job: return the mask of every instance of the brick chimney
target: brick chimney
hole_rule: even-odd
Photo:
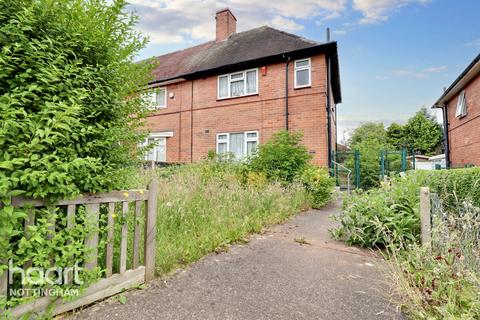
[[[230,10],[230,9],[226,8],[216,12],[216,42],[222,41],[228,38],[232,34],[236,33],[236,18]]]

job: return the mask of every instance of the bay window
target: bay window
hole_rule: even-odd
[[[222,99],[250,95],[258,93],[258,73],[257,69],[253,69],[219,76],[218,79],[218,99]]]

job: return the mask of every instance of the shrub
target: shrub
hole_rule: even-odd
[[[452,209],[464,201],[470,201],[475,207],[480,207],[480,168],[467,168],[465,169],[439,170],[431,171],[419,171],[415,172],[415,175],[419,181],[419,185],[430,187],[431,191],[439,194],[443,201],[444,205]]]
[[[17,267],[26,261],[58,267],[70,266],[66,258],[82,261],[84,246],[82,241],[71,241],[80,232],[76,230],[64,231],[63,213],[59,210],[54,216],[36,209],[36,224],[30,231],[36,233],[28,240],[23,225],[26,214],[24,210],[10,207],[10,196],[22,195],[54,201],[58,198],[71,197],[82,192],[98,192],[121,187],[124,168],[136,160],[135,150],[142,137],[138,131],[144,111],[142,98],[136,93],[147,84],[149,66],[132,62],[146,41],[133,30],[136,19],[125,10],[126,1],[86,0],[1,0],[0,6],[0,162],[0,275],[7,268],[3,261],[12,260]],[[51,218],[61,231],[50,241],[43,241]],[[55,257],[55,262],[50,259],[39,260],[45,257]],[[5,299],[0,297],[0,310]],[[82,233],[90,230],[84,227]]]
[[[126,1],[118,0],[109,5],[104,1],[65,0],[48,0],[28,1],[6,0],[0,3],[0,67],[2,71],[0,81],[0,198],[21,194],[36,197],[70,197],[81,192],[97,192],[120,187],[119,171],[136,159],[134,151],[142,138],[137,132],[144,111],[141,97],[134,94],[147,83],[148,68],[143,64],[136,64],[133,60],[146,43],[133,29],[136,19],[124,10]]]
[[[332,194],[334,189],[335,183],[334,179],[330,176],[327,169],[321,168],[312,165],[308,165],[299,175],[299,180],[303,185],[312,198],[312,208],[320,208],[326,205],[332,198]]]
[[[350,245],[357,245],[365,247],[384,247],[390,244],[399,245],[402,243],[414,242],[418,240],[420,231],[419,214],[419,191],[418,182],[413,178],[409,179],[398,177],[393,179],[390,183],[385,183],[381,187],[364,192],[357,192],[348,197],[344,201],[342,214],[334,219],[340,222],[340,227],[330,231],[335,238],[344,240]]]
[[[392,241],[396,244],[417,239],[420,227],[418,215],[419,205],[419,189],[423,186],[430,187],[431,191],[437,193],[442,200],[443,205],[451,210],[455,209],[466,201],[471,203],[475,206],[480,207],[480,168],[430,171],[420,170],[408,173],[405,177],[397,177],[378,188],[363,192],[354,193],[351,197],[345,199],[342,213],[337,219],[342,225],[331,232],[335,237],[346,240],[350,244],[370,247],[375,246],[384,246]]]
[[[311,159],[312,157],[305,146],[301,145],[302,133],[293,133],[285,131],[281,131],[274,134],[270,140],[264,144],[259,146],[257,153],[251,160],[249,167],[252,171],[263,172],[271,180],[277,180],[283,182],[292,182],[299,172],[301,172]]]

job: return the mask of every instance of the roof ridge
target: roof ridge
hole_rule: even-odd
[[[309,43],[320,44],[323,42],[320,42],[303,37],[298,35],[281,30],[268,25],[264,25],[263,27],[266,27],[271,29],[275,31],[286,35],[298,39],[309,42]]]

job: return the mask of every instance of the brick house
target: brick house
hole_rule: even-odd
[[[274,132],[284,129],[304,132],[303,143],[314,157],[314,163],[323,166],[328,166],[330,151],[336,147],[336,104],[341,103],[341,96],[336,42],[320,43],[265,26],[236,34],[236,18],[228,8],[216,12],[216,40],[157,57],[159,65],[154,71],[155,80],[150,83],[149,92],[154,109],[147,119],[150,135],[148,142],[158,145],[146,156],[147,160],[171,162],[191,162],[205,158],[210,150],[220,153],[231,152],[238,158],[248,155],[260,144],[268,140]]]
[[[480,166],[480,97],[480,53],[450,86],[436,102],[433,108],[441,108],[443,112],[444,132],[444,137],[446,149],[445,155],[447,166],[461,166],[469,164]]]

